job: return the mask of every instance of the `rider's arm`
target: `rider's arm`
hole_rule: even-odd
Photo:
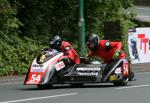
[[[113,48],[116,50],[121,50],[122,48],[122,42],[111,42],[112,49]]]
[[[73,57],[72,55],[74,54],[70,51],[70,48],[68,47],[65,48],[61,51],[65,54],[62,56],[60,56],[62,57],[58,59],[65,61],[63,62],[68,62],[69,64],[70,60],[73,60],[72,56]]]
[[[122,42],[112,42],[112,44],[111,44],[113,48],[115,51],[114,56],[113,54],[113,58],[119,58],[120,56],[121,51],[122,47]]]
[[[94,56],[94,53],[90,51],[89,52],[87,56],[90,57]]]
[[[67,46],[65,49],[65,55],[70,59],[73,61],[74,61],[75,55],[73,51],[71,46]]]

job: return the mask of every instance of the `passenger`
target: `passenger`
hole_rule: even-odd
[[[104,63],[108,63],[112,61],[112,60],[116,58],[121,58],[119,59],[123,58],[127,58],[126,57],[125,53],[121,50],[122,48],[122,43],[120,42],[112,42],[109,40],[99,40],[99,38],[96,34],[92,34],[87,37],[87,41],[86,44],[88,48],[90,51],[88,55],[88,57],[94,56],[101,57],[99,58],[103,59]]]
[[[125,52],[122,49],[122,42],[112,42],[109,40],[99,40],[99,37],[95,34],[91,34],[89,35],[88,35],[87,39],[86,44],[89,50],[89,52],[87,56],[88,57],[90,57],[95,56],[100,58],[104,61],[102,62],[107,64],[107,65],[104,72],[103,72],[104,74],[102,75],[106,75],[109,71],[110,66],[114,63],[111,61],[113,61],[117,59],[121,59],[126,58]],[[129,73],[131,73],[134,75],[133,72],[131,72],[130,65],[129,63]]]

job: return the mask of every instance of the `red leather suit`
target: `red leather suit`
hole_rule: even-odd
[[[117,50],[121,50],[122,47],[122,43],[120,42],[111,42],[111,49],[108,51],[105,50],[105,45],[108,40],[99,40],[99,43],[98,50],[94,52],[90,51],[88,55],[89,57],[92,56],[101,57],[99,58],[103,59],[104,63],[108,63],[112,61],[111,60],[113,59],[113,56],[116,51]],[[125,58],[126,56],[124,52],[122,51],[121,51],[119,57],[120,58]]]
[[[61,53],[62,52],[66,55],[63,57],[67,56],[65,57],[69,57],[69,59],[71,59],[74,63],[79,64],[80,64],[80,58],[78,54],[74,48],[73,48],[69,42],[63,41],[60,48],[61,49]]]

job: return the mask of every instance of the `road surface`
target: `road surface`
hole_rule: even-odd
[[[137,14],[136,19],[141,21],[148,22],[150,23],[150,6],[136,6],[136,10]]]
[[[150,97],[150,72],[137,72],[136,75],[137,80],[135,81],[129,82],[128,86],[116,87],[114,87],[111,83],[103,84],[87,84],[83,87],[79,88],[71,88],[70,86],[66,85],[54,85],[56,86],[52,89],[43,90],[39,90],[34,86],[24,86],[22,81],[5,82],[5,78],[2,83],[1,81],[0,84],[0,103],[48,103],[149,103]]]

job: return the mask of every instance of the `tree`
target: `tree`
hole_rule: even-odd
[[[0,16],[1,14],[0,19],[0,33],[1,37],[3,35],[4,36],[5,34],[5,36],[9,34],[16,33],[17,33],[20,23],[21,24],[18,19],[17,19],[15,15],[16,15],[16,9],[11,6],[9,2],[10,1],[4,0],[0,0]]]
[[[58,34],[73,34],[75,35],[77,33],[78,23],[78,19],[77,2],[73,2],[70,0],[43,0],[45,1],[37,0],[18,0],[20,6],[18,8],[18,12],[17,16],[18,16],[20,20],[24,25],[25,26],[21,27],[21,30],[25,36],[32,37],[47,36],[45,37],[50,36]],[[64,36],[66,35],[62,35]]]

